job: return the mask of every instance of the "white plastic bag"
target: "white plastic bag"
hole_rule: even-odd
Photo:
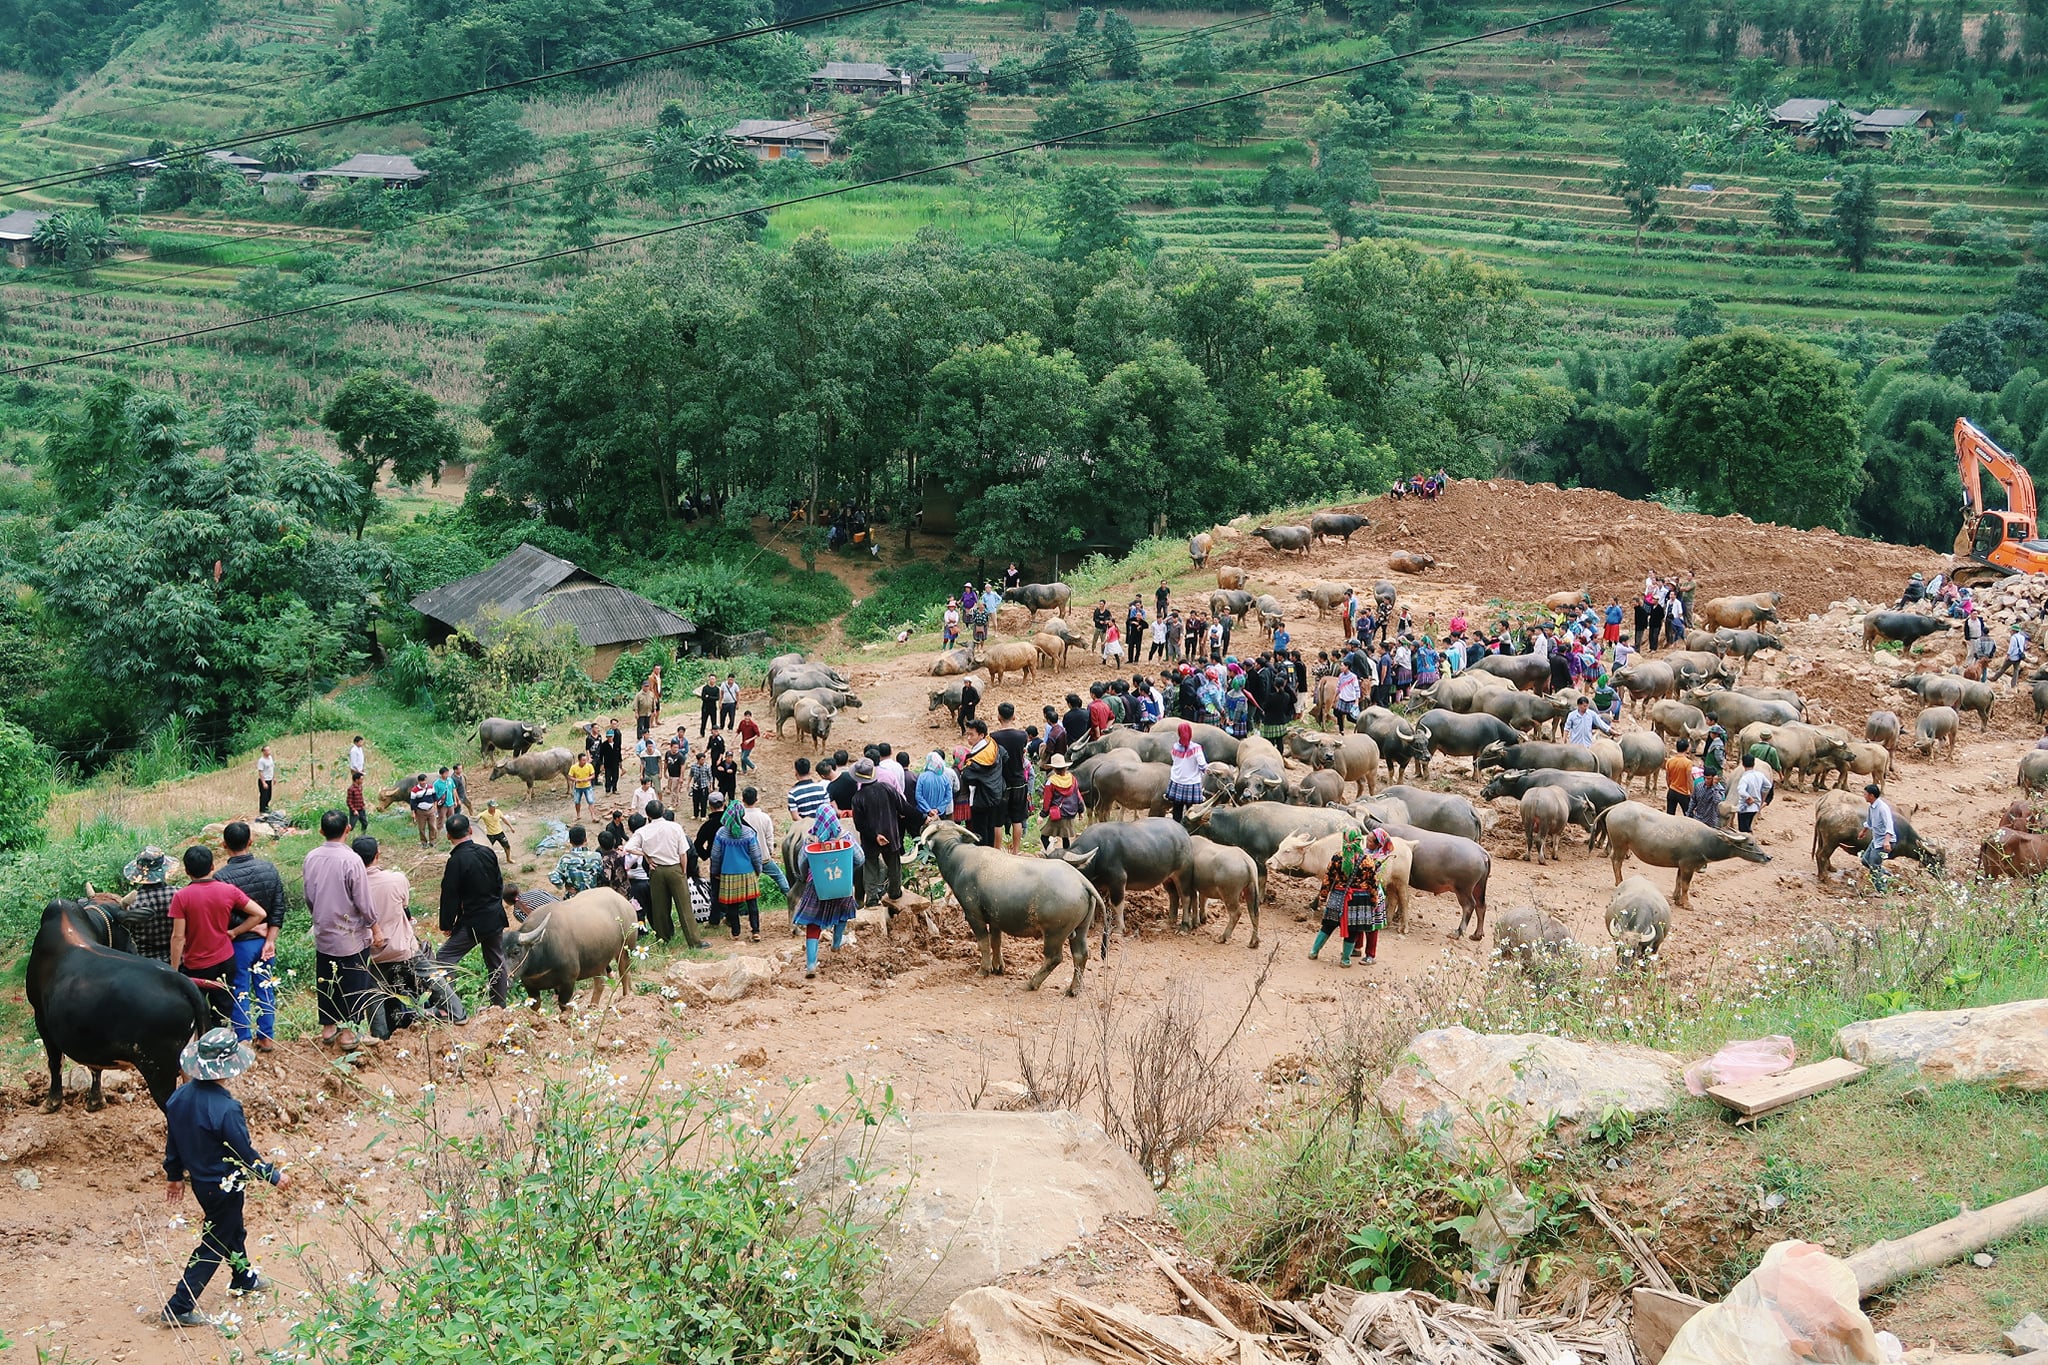
[[[1518,1189],[1511,1185],[1500,1197],[1484,1206],[1462,1238],[1473,1253],[1473,1281],[1482,1289],[1491,1285],[1499,1273],[1513,1258],[1517,1241],[1535,1230],[1537,1209],[1535,1203]]]
[[[1663,1358],[1663,1365],[1887,1365],[1869,1319],[1859,1309],[1856,1277],[1847,1265],[1810,1243],[1791,1241],[1772,1245],[1760,1266],[1719,1303],[1699,1312],[1679,1330]]]
[[[1796,1053],[1795,1043],[1787,1036],[1773,1035],[1761,1039],[1729,1042],[1713,1055],[1686,1068],[1684,1076],[1689,1094],[1701,1097],[1709,1087],[1738,1083],[1780,1073],[1792,1067]]]

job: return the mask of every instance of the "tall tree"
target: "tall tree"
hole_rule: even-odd
[[[587,142],[578,141],[570,169],[557,178],[556,205],[561,237],[571,245],[588,248],[596,241],[598,221],[616,204],[616,193],[591,156]]]
[[[1847,525],[1848,508],[1860,481],[1863,461],[1857,397],[1839,361],[1824,352],[1758,328],[1740,328],[1687,343],[1654,397],[1648,464],[1659,485],[1689,491],[1709,515],[1735,513],[1803,528]]]
[[[1832,210],[1828,221],[1831,240],[1844,255],[1852,271],[1862,271],[1883,235],[1880,223],[1881,201],[1873,173],[1864,169],[1852,169],[1844,172],[1840,187],[1831,198]]]
[[[322,413],[322,423],[333,435],[344,456],[343,467],[357,483],[354,533],[359,540],[377,502],[376,487],[387,471],[403,487],[428,479],[438,480],[443,465],[460,456],[460,438],[453,424],[440,416],[437,400],[383,372],[368,371],[352,375]]]
[[[1053,182],[1051,203],[1044,220],[1059,242],[1064,255],[1079,259],[1098,251],[1128,248],[1137,240],[1136,222],[1127,211],[1128,196],[1122,170],[1112,165],[1070,165],[1062,168]]]
[[[1639,252],[1643,231],[1660,211],[1659,190],[1677,183],[1682,171],[1682,164],[1673,141],[1652,129],[1635,125],[1620,139],[1618,164],[1606,170],[1604,178],[1609,193],[1619,198],[1636,228],[1635,249]]]

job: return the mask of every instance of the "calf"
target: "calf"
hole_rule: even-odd
[[[103,1109],[101,1071],[114,1066],[130,1066],[141,1074],[160,1108],[179,1082],[181,1049],[203,1028],[209,1016],[197,984],[163,963],[135,955],[116,906],[96,902],[56,899],[46,905],[27,965],[27,996],[47,1055],[51,1085],[42,1110],[54,1114],[62,1104],[62,1060],[68,1056],[91,1071],[88,1111]]]
[[[2026,834],[2002,827],[1988,835],[1980,847],[1979,875],[1986,878],[2029,879],[2048,870],[2048,834]]]

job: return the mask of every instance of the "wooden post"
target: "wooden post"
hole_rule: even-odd
[[[1969,1254],[2027,1228],[2048,1223],[2048,1186],[1978,1211],[1969,1211],[1895,1241],[1881,1241],[1848,1257],[1846,1263],[1855,1274],[1860,1297],[1868,1298],[1901,1280]]]

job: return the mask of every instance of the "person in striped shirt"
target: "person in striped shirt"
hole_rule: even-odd
[[[812,776],[812,765],[808,758],[800,757],[795,760],[796,781],[789,790],[786,798],[789,811],[794,820],[808,824],[826,801],[826,784]]]

